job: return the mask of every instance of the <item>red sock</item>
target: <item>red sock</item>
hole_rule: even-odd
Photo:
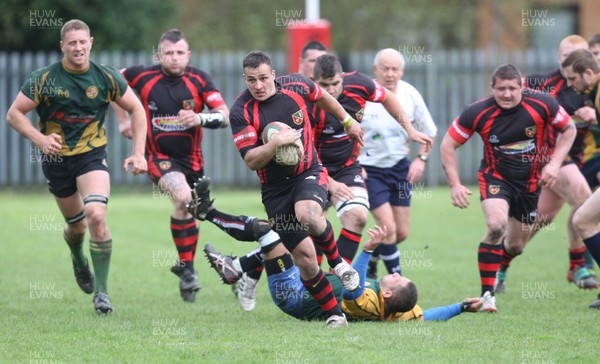
[[[313,241],[313,245],[314,243],[316,253],[318,266],[320,267],[322,263],[323,259],[323,253],[318,245]]]
[[[331,223],[327,220],[327,225],[325,231],[321,235],[312,238],[315,244],[322,250],[326,257],[331,268],[342,262],[342,259],[338,252],[335,238],[333,233],[333,229]]]
[[[572,270],[577,266],[579,267],[583,267],[585,262],[584,257],[584,253],[585,253],[587,249],[585,246],[579,249],[569,249],[569,256],[570,260],[569,269]]]
[[[181,220],[171,217],[171,225],[170,225],[173,238],[175,244],[179,255],[180,262],[185,262],[186,266],[193,267],[193,262],[197,244],[199,232],[195,218],[192,218],[185,220]]]
[[[327,317],[334,315],[342,315],[342,312],[333,293],[331,284],[321,269],[320,269],[316,276],[306,281],[301,279],[304,286],[311,295],[319,304]]]
[[[487,291],[493,294],[493,289],[496,273],[500,265],[502,259],[503,253],[502,245],[492,245],[481,242],[478,248],[478,263],[480,274],[482,292],[482,296]]]
[[[359,246],[361,239],[361,234],[342,228],[339,236],[337,240],[337,245],[339,252],[343,259],[349,263],[351,263],[355,256]]]
[[[502,258],[500,266],[499,270],[506,271],[510,265],[511,261],[517,256],[509,253],[504,246],[503,242],[501,245],[503,254],[502,253]]]

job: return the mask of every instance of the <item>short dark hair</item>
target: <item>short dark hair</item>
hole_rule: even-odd
[[[90,34],[90,30],[87,24],[84,22],[78,19],[73,19],[68,21],[62,26],[60,34],[61,38],[61,40],[63,40],[66,33],[70,31],[77,30],[85,30],[88,34],[89,35]]]
[[[342,67],[338,59],[335,55],[329,54],[325,54],[318,57],[315,63],[313,73],[314,79],[326,79],[331,78],[338,74],[342,74]]]
[[[266,64],[272,68],[272,60],[269,54],[262,51],[254,50],[249,53],[244,57],[243,62],[243,69],[248,68],[254,69],[258,67],[263,64]]]
[[[307,52],[310,50],[314,50],[327,51],[327,48],[321,42],[316,40],[313,40],[309,42],[302,48],[301,58],[304,59],[307,57]]]
[[[571,52],[565,59],[561,64],[562,69],[572,65],[573,72],[582,75],[587,69],[591,69],[595,74],[600,73],[600,66],[595,56],[589,50],[585,49],[579,49]]]
[[[391,297],[389,299],[385,299],[387,306],[388,312],[407,312],[413,309],[417,303],[418,297],[418,292],[415,284],[411,280],[405,285],[401,286],[399,285],[393,288]]]
[[[588,43],[590,47],[596,44],[600,44],[600,33],[598,33],[593,35],[588,39]]]
[[[187,43],[187,40],[183,32],[177,29],[174,28],[169,30],[162,34],[159,40],[159,46],[163,41],[167,40],[173,43],[177,43],[181,40],[185,40]]]
[[[522,83],[522,78],[521,74],[519,70],[515,65],[511,64],[504,64],[499,66],[493,71],[492,78],[492,86],[494,86],[497,80],[511,80],[516,79],[519,85],[523,84]]]

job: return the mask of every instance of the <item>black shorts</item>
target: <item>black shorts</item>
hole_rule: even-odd
[[[102,146],[82,154],[70,156],[45,157],[42,163],[42,168],[44,176],[46,177],[50,193],[59,198],[65,198],[73,195],[77,190],[76,178],[88,172],[97,170],[108,171],[106,147]]]
[[[479,171],[479,184],[481,197],[481,201],[492,198],[498,198],[507,201],[509,205],[509,217],[513,217],[523,223],[530,225],[534,223],[537,216],[537,206],[541,189],[537,187],[534,192],[527,192],[529,184],[527,181],[509,181],[500,179],[490,175],[484,175]]]
[[[324,208],[327,201],[327,173],[319,166],[296,177],[285,183],[274,185],[263,185],[261,189],[263,206],[264,205],[273,230],[278,233],[285,247],[291,252],[303,240],[309,236],[308,231],[308,227],[301,223],[296,216],[294,207],[296,202],[304,200],[312,200],[317,202]]]
[[[184,175],[188,184],[192,189],[194,184],[200,177],[204,176],[203,168],[201,168],[197,171],[195,171],[188,166],[188,164],[172,157],[151,155],[147,154],[148,175],[151,181],[157,186],[159,181],[166,173],[177,171]]]
[[[581,172],[585,178],[590,188],[593,190],[600,184],[597,176],[600,171],[600,157],[599,157],[586,161],[580,169]]]
[[[344,184],[349,187],[361,187],[366,189],[365,183],[362,177],[361,168],[359,164],[355,161],[352,165],[338,169],[333,169],[335,170],[328,169],[329,176],[336,181]]]

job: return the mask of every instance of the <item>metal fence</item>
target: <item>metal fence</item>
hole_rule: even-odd
[[[490,94],[489,82],[491,73],[501,63],[514,62],[524,73],[547,72],[557,67],[557,55],[555,50],[532,49],[524,51],[512,52],[493,50],[440,50],[428,54],[416,48],[402,50],[407,60],[404,79],[421,92],[438,127],[438,137],[426,171],[426,175],[423,182],[430,186],[445,184],[446,180],[441,166],[438,146],[451,121],[469,104]],[[4,120],[0,123],[0,187],[13,186],[43,186],[45,182],[41,169],[39,153],[30,142],[11,129]],[[203,150],[206,161],[206,172],[213,180],[216,185],[232,187],[257,187],[259,183],[255,173],[246,167],[233,143],[230,129],[206,130],[203,142]],[[24,80],[33,70],[59,60],[61,55],[57,53],[0,53],[0,114],[4,119],[7,111]],[[241,75],[241,62],[245,51],[231,51],[227,52],[193,55],[191,63],[209,72],[220,89],[229,106],[245,87]],[[111,179],[114,185],[149,185],[148,178],[124,173],[121,166],[131,149],[131,142],[121,137],[118,131],[118,124],[111,109],[107,123],[109,165],[111,172]],[[482,143],[477,137],[459,149],[459,170],[464,183],[476,184],[476,173],[482,153]],[[92,54],[92,60],[119,68],[139,64],[150,64],[155,61],[150,53],[113,52]],[[349,54],[341,57],[346,70],[358,70],[372,76],[372,62],[375,51]],[[286,61],[284,52],[271,52],[278,75],[283,74]],[[31,113],[30,118],[37,122],[37,115]]]

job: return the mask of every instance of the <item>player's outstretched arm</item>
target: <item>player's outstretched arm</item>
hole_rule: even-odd
[[[363,138],[364,132],[359,123],[350,116],[334,97],[322,89],[321,98],[317,100],[316,105],[322,109],[332,114],[340,120],[347,134],[351,140],[356,139],[358,143],[362,146],[364,145]]]
[[[415,129],[411,122],[408,119],[404,109],[396,97],[392,93],[385,89],[385,93],[382,104],[391,116],[395,118],[398,122],[407,132],[411,140],[426,145],[425,152],[427,152],[432,148],[433,140],[429,136]]]
[[[450,319],[464,312],[479,312],[479,310],[483,304],[482,298],[466,298],[463,302],[450,305],[446,306],[437,307],[426,310],[423,313],[423,319],[426,321],[445,321]]]
[[[368,232],[370,239],[365,244],[363,251],[358,255],[352,267],[358,272],[360,281],[359,288],[353,292],[347,291],[344,287],[342,290],[342,296],[344,300],[355,300],[363,294],[365,286],[366,275],[369,259],[373,250],[380,245],[383,239],[387,234],[387,227],[380,227],[376,225],[373,229],[369,229]]]

